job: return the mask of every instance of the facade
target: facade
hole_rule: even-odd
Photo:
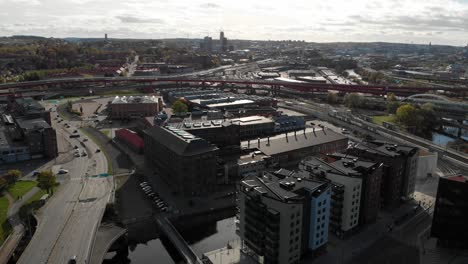
[[[171,127],[162,127],[156,126],[144,131],[144,151],[146,160],[156,166],[161,173],[159,177],[164,177],[174,190],[187,196],[207,193],[215,189],[217,182],[217,166],[218,148],[205,140],[194,136],[185,131]]]
[[[284,168],[294,168],[306,157],[310,156],[323,155],[343,151],[348,147],[348,138],[329,129],[324,128],[319,130],[314,128],[307,128],[302,130],[254,140],[243,141],[240,146],[244,149],[258,149],[267,155],[272,157],[272,162],[278,166]]]
[[[266,174],[262,177],[250,177],[240,182],[238,195],[239,221],[238,231],[244,245],[256,253],[266,264],[281,263],[299,263],[301,256],[308,252],[313,252],[326,246],[328,239],[328,224],[331,192],[329,184],[293,177],[279,178],[271,174]]]
[[[419,154],[417,165],[417,173],[416,177],[419,178],[426,178],[429,176],[434,176],[437,168],[438,154],[437,152],[429,152],[421,150]]]
[[[344,161],[341,160],[336,163],[330,164],[317,158],[312,158],[303,161],[299,166],[300,169],[309,173],[309,177],[316,180],[330,181],[332,185],[343,186],[342,199],[333,201],[331,211],[341,211],[340,219],[335,222],[340,224],[338,225],[331,225],[331,231],[341,236],[346,234],[359,225],[359,222],[361,210],[361,197],[363,181],[358,172],[343,166]]]
[[[360,144],[347,149],[346,153],[362,159],[372,161],[378,163],[383,163],[383,174],[381,186],[381,193],[382,207],[389,209],[394,208],[400,205],[401,200],[406,200],[411,198],[415,189],[415,181],[417,172],[418,148],[408,146],[392,144],[380,141],[373,141],[365,144]]]
[[[253,138],[265,136],[273,134],[275,129],[275,123],[272,119],[261,116],[250,116],[248,117],[243,117],[229,120],[234,124],[240,125],[239,131],[241,139]]]
[[[224,52],[223,53],[227,51],[228,47],[228,41],[226,37],[225,38],[224,33],[222,30],[220,33],[220,52]]]
[[[239,156],[239,158],[228,162],[224,164],[225,178],[226,183],[230,182],[234,182],[248,175],[252,175],[259,176],[267,169],[270,163],[270,157],[264,154],[260,151],[253,151],[249,153]]]
[[[109,105],[110,118],[115,119],[131,119],[140,118],[148,116],[154,116],[158,114],[159,110],[159,106],[162,105],[162,101],[160,97],[152,96],[124,96],[122,97],[116,96]]]
[[[28,147],[31,158],[37,158],[44,157],[54,158],[58,156],[58,150],[57,145],[56,132],[44,119],[40,118],[34,119],[16,119],[16,123],[18,128],[21,135],[21,138]]]
[[[301,130],[305,128],[305,122],[304,117],[300,116],[294,116],[280,115],[282,116],[273,117],[273,119],[275,123],[275,132],[278,133],[284,132],[288,131]]]
[[[204,47],[202,47],[205,52],[210,53],[212,52],[212,38],[208,36],[207,36],[205,37],[204,38],[203,44],[202,46]]]
[[[438,238],[438,245],[443,247],[468,249],[468,194],[468,177],[459,175],[459,176],[440,177],[439,181],[433,219],[432,223],[431,236]]]

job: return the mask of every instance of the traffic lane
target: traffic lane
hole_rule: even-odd
[[[84,263],[88,257],[94,236],[108,200],[111,186],[109,179],[95,178],[91,178],[87,180],[74,209],[50,256],[48,263],[65,263],[73,256],[77,256],[77,263]]]
[[[54,245],[62,230],[64,224],[70,215],[81,190],[81,184],[77,181],[69,181],[69,182],[61,186],[62,189],[55,193],[46,204],[38,213],[39,221],[36,231],[32,239],[19,259],[18,263],[45,263]],[[70,175],[73,176],[83,174],[79,171],[84,171],[87,166],[87,162],[82,159],[77,159],[72,161]]]

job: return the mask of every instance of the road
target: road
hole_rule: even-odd
[[[92,248],[97,228],[100,223],[107,202],[111,194],[113,183],[111,177],[101,178],[87,176],[107,172],[107,161],[103,152],[95,153],[98,146],[90,138],[85,144],[89,154],[84,157],[75,157],[72,161],[58,165],[65,169],[69,170],[68,179],[64,180],[59,189],[38,213],[39,222],[35,234],[17,263],[65,263],[73,256],[77,256],[77,263],[83,263],[87,262]],[[59,145],[68,144],[82,147],[78,139],[71,139],[67,136],[77,128],[78,122],[65,121],[58,125],[54,120],[53,126],[57,129],[57,138],[68,142],[59,142]],[[61,125],[66,122],[72,126],[68,130]],[[80,139],[86,137],[82,134]]]

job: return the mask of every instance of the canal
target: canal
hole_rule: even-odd
[[[195,253],[200,257],[203,253],[227,246],[227,242],[238,239],[238,237],[235,233],[235,228],[234,217],[231,217],[215,222],[180,232],[181,234],[191,246]],[[132,263],[155,263],[156,259],[158,264],[174,264],[178,263],[176,259],[175,261],[169,252],[174,252],[175,249],[169,244],[164,242],[159,238],[150,241],[144,244],[138,244],[134,247],[129,248],[128,260]]]

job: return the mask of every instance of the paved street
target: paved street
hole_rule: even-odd
[[[84,157],[76,157],[69,162],[59,165],[63,168],[69,170],[68,174],[59,177],[67,177],[58,190],[38,213],[39,222],[35,234],[17,263],[66,263],[72,256],[76,256],[78,263],[85,263],[89,257],[95,234],[111,192],[113,184],[111,177],[103,178],[95,177],[91,178],[87,176],[107,172],[107,161],[103,152],[95,153],[98,146],[89,138],[85,144],[88,155]],[[59,146],[69,144],[83,148],[79,141],[86,137],[82,134],[79,139],[71,139],[67,136],[77,129],[78,122],[64,121],[60,124],[54,123],[58,135]],[[66,122],[73,126],[68,130],[61,125]],[[63,140],[68,142],[59,142]]]

